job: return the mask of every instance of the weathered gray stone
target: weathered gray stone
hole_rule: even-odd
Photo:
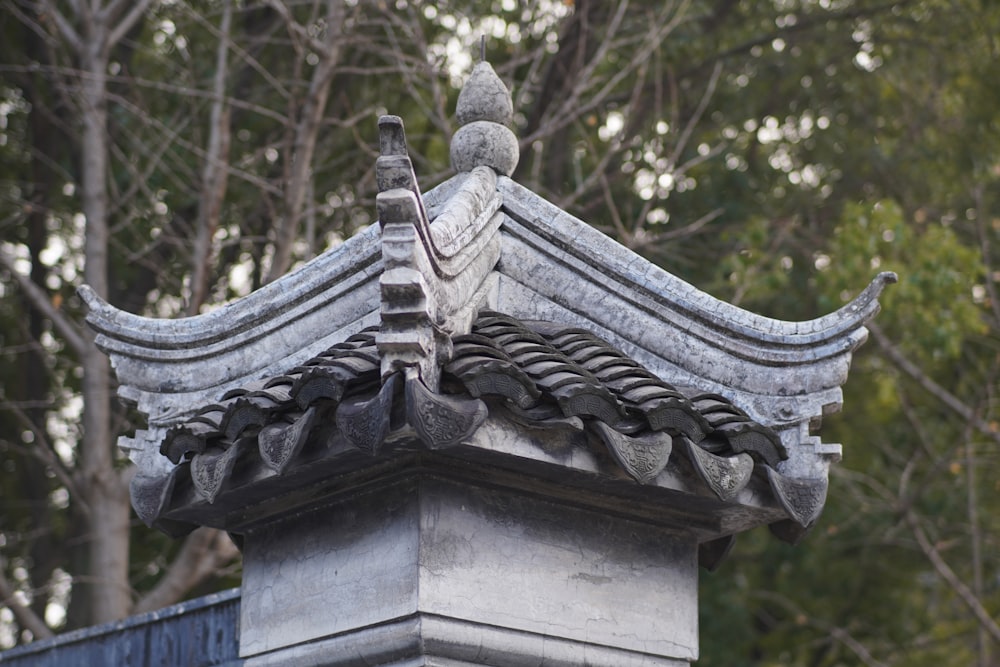
[[[241,656],[261,665],[312,664],[363,664],[359,654],[386,650],[357,641],[351,659],[312,661],[295,647],[325,640],[344,646],[353,638],[395,634],[394,626],[407,618],[405,634],[429,638],[423,645],[395,648],[397,664],[421,651],[427,656],[497,666],[538,664],[543,658],[557,664],[628,665],[686,664],[697,657],[697,568],[693,538],[660,525],[627,520],[574,506],[501,490],[488,490],[427,477],[343,499],[312,513],[247,532],[241,631]],[[436,633],[426,623],[444,623]]]
[[[471,170],[422,197],[414,180],[399,120],[389,116],[382,121],[384,154],[379,160],[380,184],[391,187],[380,195],[381,239],[377,225],[257,293],[203,316],[172,321],[150,320],[118,311],[84,288],[81,292],[90,307],[89,321],[99,332],[98,343],[110,353],[121,382],[120,394],[149,416],[149,428],[121,441],[144,474],[163,473],[171,466],[156,450],[167,428],[229,390],[298,364],[363,327],[381,320],[384,373],[416,365],[433,389],[437,364],[448,356],[446,336],[464,332],[483,304],[518,317],[559,321],[592,329],[674,385],[696,387],[725,395],[761,423],[776,428],[791,455],[780,471],[793,477],[821,478],[841,450],[809,435],[823,415],[839,408],[852,350],[866,338],[863,323],[878,311],[877,295],[892,276],[882,274],[862,296],[836,313],[807,322],[782,322],[755,315],[721,302],[649,264],[586,225],[503,177],[496,184],[488,167],[467,165]],[[484,81],[482,95],[471,86],[463,119],[497,129],[508,112],[491,110],[504,85],[484,66],[478,66],[473,79]],[[381,288],[381,314],[373,309]]]
[[[98,333],[96,343],[109,354],[120,383],[119,395],[148,417],[148,429],[138,430],[134,437],[122,437],[118,443],[143,473],[152,474],[168,471],[172,463],[157,451],[167,429],[228,392],[257,379],[281,373],[378,320],[378,279],[382,269],[377,225],[255,293],[206,314],[174,320],[153,319],[126,313],[106,303],[84,285],[79,291],[88,307],[87,321]]]
[[[496,192],[496,175],[484,166],[475,167],[449,199],[431,226],[407,155],[384,154],[378,159],[379,181],[397,186],[378,194],[377,203],[382,230],[381,327],[377,340],[382,359],[383,376],[408,369],[416,369],[422,381],[432,390],[437,390],[439,368],[450,356],[450,336],[467,333],[472,320],[488,299],[494,284],[490,276],[500,255],[500,202]],[[401,123],[393,117],[383,117],[380,122],[384,149],[395,150],[405,145]]]
[[[459,172],[469,172],[478,167],[490,167],[499,174],[509,176],[513,174],[519,159],[519,142],[508,126],[513,122],[513,105],[509,91],[487,62],[479,62],[461,92],[457,103],[456,118],[461,126],[451,139],[450,156],[453,168]]]
[[[868,337],[863,325],[879,311],[878,297],[885,285],[895,281],[895,274],[881,273],[861,295],[835,313],[806,322],[786,322],[760,316],[722,302],[648,262],[509,179],[501,178],[498,187],[504,197],[503,249],[498,309],[517,317],[560,322],[590,329],[675,386],[692,387],[724,395],[762,424],[777,429],[791,456],[781,464],[781,472],[793,477],[825,477],[831,460],[839,460],[840,446],[823,444],[808,434],[826,414],[838,410],[843,401],[840,386],[846,381],[852,353]]]
[[[839,409],[852,353],[866,339],[865,323],[877,313],[879,293],[896,276],[883,273],[855,300],[837,312],[805,322],[781,322],[728,305],[660,269],[509,179],[519,159],[509,93],[489,66],[480,64],[459,98],[459,128],[450,150],[458,175],[424,195],[418,186],[399,117],[380,118],[381,155],[376,164],[378,224],[254,294],[203,316],[162,322],[122,313],[83,288],[98,344],[111,355],[123,395],[148,416],[149,428],[122,442],[139,468],[130,489],[140,518],[174,535],[203,524],[245,535],[241,652],[250,665],[670,665],[685,665],[697,657],[696,566],[716,567],[741,531],[766,524],[781,538],[796,542],[817,519],[827,496],[829,467],[842,450],[812,434],[824,415]]]
[[[508,89],[498,76],[490,63],[483,61],[475,65],[472,73],[460,92],[456,107],[456,119],[461,126],[477,121],[487,121],[509,126],[513,121],[513,103]]]
[[[489,166],[501,175],[512,176],[519,160],[519,145],[516,137],[510,129],[502,125],[486,121],[475,121],[458,129],[452,139],[450,151],[451,162],[454,169],[460,172],[467,172],[479,166]]]

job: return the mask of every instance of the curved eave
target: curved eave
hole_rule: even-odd
[[[330,332],[342,329],[378,310],[378,278],[382,271],[381,231],[377,222],[336,248],[327,251],[292,272],[250,294],[206,314],[176,319],[150,318],[129,313],[110,305],[85,284],[78,290],[88,309],[87,322],[98,334],[96,343],[113,358],[122,384],[153,392],[195,391],[248,375],[250,371],[268,366],[314,342],[292,334],[302,320],[312,320]],[[454,195],[465,181],[465,175],[452,178],[424,195],[424,204],[434,213]],[[167,363],[174,369],[168,376],[154,369]],[[259,352],[247,358],[247,349]],[[167,376],[172,384],[163,386]]]
[[[738,401],[770,425],[800,423],[839,403],[839,388],[846,380],[852,351],[866,339],[864,324],[879,311],[878,296],[896,275],[881,273],[860,296],[836,312],[805,322],[789,322],[760,316],[717,299],[647,261],[508,178],[500,177],[495,184],[501,197],[500,300],[506,310],[525,319],[547,319],[589,328],[635,354],[669,381],[707,387],[733,397],[749,394]],[[85,287],[80,292],[90,308],[87,320],[98,333],[97,344],[111,355],[125,397],[170,415],[185,410],[177,399],[188,397],[199,400],[321,351],[320,347],[376,318],[380,303],[379,278],[384,269],[379,224],[373,226],[266,287],[208,314],[175,320],[150,319],[116,309]],[[425,194],[422,201],[431,218],[449,209],[466,189],[468,175],[459,175]],[[756,407],[755,397],[809,397],[805,402],[783,403],[779,415]]]
[[[176,319],[150,318],[122,311],[103,300],[86,284],[78,290],[89,309],[86,319],[89,325],[104,337],[99,344],[110,351],[129,351],[141,358],[145,350],[152,360],[159,358],[165,353],[175,352],[176,358],[192,358],[205,357],[234,345],[233,340],[235,336],[258,338],[315,308],[317,298],[343,282],[353,274],[369,269],[378,274],[379,268],[371,266],[381,260],[377,225],[373,225],[340,246],[317,257],[296,270],[246,296],[205,314]]]
[[[896,282],[896,274],[889,272],[880,273],[856,299],[834,312],[811,320],[792,322],[762,316],[717,299],[645,260],[635,253],[508,178],[501,178],[499,186],[504,196],[504,209],[513,224],[508,224],[507,231],[529,244],[542,240],[565,255],[564,259],[592,269],[591,275],[599,275],[604,283],[615,283],[655,305],[664,318],[677,322],[679,326],[705,338],[737,345],[746,344],[747,357],[779,363],[794,363],[851,350],[864,341],[863,325],[879,312],[878,299],[886,285]]]
[[[174,395],[225,387],[255,378],[332,336],[349,335],[351,325],[368,317],[377,307],[381,259],[377,229],[371,229],[254,293],[207,314],[175,320],[145,318],[114,308],[85,286],[79,291],[89,307],[87,322],[99,333],[95,343],[110,355],[120,381],[122,397],[144,404],[146,395]]]

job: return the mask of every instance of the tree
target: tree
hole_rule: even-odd
[[[845,443],[846,461],[836,472],[827,513],[804,546],[788,550],[763,534],[742,539],[724,571],[705,578],[703,664],[991,664],[998,654],[996,569],[985,556],[997,547],[997,489],[988,473],[998,439],[996,397],[1000,319],[996,260],[1000,94],[995,89],[1000,11],[970,0],[739,3],[537,2],[343,3],[332,1],[94,3],[4,0],[0,29],[0,237],[0,378],[0,602],[6,644],[147,609],[235,581],[239,561],[224,535],[200,530],[178,544],[130,524],[125,488],[131,470],[114,448],[114,436],[143,425],[132,410],[114,401],[106,363],[86,330],[74,288],[83,281],[120,308],[165,317],[188,315],[247,293],[372,222],[376,117],[383,111],[402,114],[423,188],[445,179],[455,97],[484,33],[489,58],[513,89],[522,156],[515,178],[695,284],[750,309],[793,320],[829,312],[883,268],[901,273],[846,389],[850,420],[829,419],[824,436]]]

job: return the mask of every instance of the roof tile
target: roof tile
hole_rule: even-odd
[[[766,476],[774,493],[795,522],[811,522],[822,503],[819,488],[781,476],[775,468],[787,455],[776,432],[755,422],[723,396],[673,387],[589,331],[547,322],[524,322],[500,313],[483,312],[469,334],[453,337],[453,359],[442,366],[442,393],[429,390],[415,373],[382,378],[373,326],[332,347],[299,367],[233,391],[167,432],[160,449],[173,463],[191,462],[172,471],[170,484],[146,482],[143,520],[153,520],[168,506],[176,475],[189,476],[198,494],[211,504],[223,492],[239,459],[252,456],[279,476],[294,466],[325,414],[333,416],[337,431],[361,451],[377,455],[395,424],[393,414],[403,415],[429,448],[453,447],[465,441],[485,420],[490,409],[484,398],[506,406],[507,414],[518,423],[545,429],[560,424],[576,430],[591,429],[628,476],[641,483],[650,483],[665,468],[677,442],[690,470],[723,502],[732,502],[757,469]],[[405,400],[405,411],[393,411],[393,403]]]

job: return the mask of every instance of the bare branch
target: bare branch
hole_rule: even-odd
[[[59,10],[51,0],[42,0],[40,4],[45,14],[51,18],[61,36],[66,42],[73,52],[79,55],[83,53],[83,41],[78,33],[69,21]]]
[[[75,353],[81,357],[89,352],[91,348],[80,329],[61,311],[53,304],[49,296],[45,291],[16,269],[12,260],[5,253],[0,253],[0,266],[7,270],[17,283],[33,307],[53,323],[56,329]]]
[[[186,139],[174,127],[173,129],[161,120],[150,117],[149,122],[162,131],[167,138],[177,145],[190,151],[195,155],[204,159],[208,159],[208,153],[201,147]],[[280,189],[265,179],[248,171],[234,166],[227,162],[224,166],[229,176],[236,176],[264,192],[277,196],[281,194]],[[143,110],[135,105],[125,98],[115,95],[109,95],[108,99],[138,115],[144,114]]]
[[[656,242],[660,242],[682,238],[694,235],[710,222],[718,218],[724,213],[724,209],[720,207],[713,210],[705,214],[694,221],[680,228],[658,234],[653,237]]]
[[[617,27],[617,18],[611,20],[607,35],[601,46],[596,57],[591,60],[583,75],[578,78],[579,82],[558,109],[543,120],[536,131],[522,141],[530,143],[544,136],[549,135],[604,104],[617,86],[645,62],[661,43],[681,22],[685,17],[689,3],[684,1],[677,10],[669,10],[672,14],[670,18],[662,23],[654,22],[630,61],[615,72],[598,90],[590,92],[589,87],[593,82],[589,75],[600,64],[598,59],[603,57],[612,49],[625,46],[610,36]]]
[[[19,7],[17,3],[10,0],[4,0],[1,5],[7,13],[13,16],[25,26],[43,40],[48,41],[52,41],[53,36],[49,30],[38,21],[26,13]],[[23,70],[27,71],[27,67],[23,65]]]
[[[446,98],[441,89],[440,80],[431,69],[427,55],[427,42],[419,20],[405,22],[396,10],[383,9],[383,14],[388,22],[384,29],[393,50],[393,59],[406,65],[399,70],[411,99],[420,108],[425,118],[441,131],[445,141],[449,142],[454,130],[450,122],[450,116],[444,107]],[[405,34],[407,43],[415,47],[421,57],[413,57],[405,52],[393,26],[398,26]],[[433,106],[424,100],[423,91],[430,82]],[[423,79],[419,79],[414,75],[421,72],[429,75]]]
[[[152,141],[125,127],[120,130],[123,146],[113,142],[110,148],[117,161],[130,175],[128,187],[116,195],[111,212],[118,216],[111,228],[113,243],[117,233],[131,226],[138,213],[133,203],[136,194],[141,192],[152,202],[158,197],[151,187],[152,177],[158,170],[165,180],[172,182],[179,191],[186,189],[197,177],[176,155],[175,147],[180,137],[188,131],[192,119],[187,114],[178,114],[169,121],[170,133],[164,136],[162,140]],[[146,157],[146,164],[140,169],[133,158],[138,155]],[[167,164],[169,157],[172,165]]]
[[[214,100],[212,92],[164,81],[158,81],[132,76],[131,73],[107,77],[108,82],[128,84],[150,89],[175,93],[188,97]],[[72,68],[32,64],[28,65],[0,64],[0,73],[22,73],[43,72],[48,74],[78,76],[79,70]],[[288,122],[287,117],[280,112],[243,100],[228,95],[224,102],[229,106],[249,111],[284,124]],[[376,72],[376,68],[353,68],[353,72],[369,74]],[[396,72],[399,68],[379,68],[378,71]],[[240,52],[236,45],[231,45],[233,52]],[[57,165],[60,170],[65,169]]]
[[[766,599],[776,603],[805,623],[812,627],[827,633],[830,638],[840,643],[853,653],[866,667],[889,667],[884,663],[877,660],[867,648],[844,628],[814,617],[807,613],[797,604],[785,596],[769,591],[757,591],[754,595],[759,598]]]
[[[978,416],[974,410],[932,379],[915,364],[904,356],[897,346],[889,339],[880,326],[870,322],[867,326],[879,346],[891,362],[917,382],[921,387],[937,399],[945,406],[967,421],[978,431],[1000,444],[1000,432],[995,431],[990,424]]]
[[[4,606],[10,609],[19,625],[24,629],[29,630],[36,640],[52,637],[53,633],[44,622],[28,605],[22,604],[19,600],[15,589],[5,576],[2,567],[0,567],[0,606]]]
[[[287,100],[291,95],[287,88],[272,74],[270,70],[253,57],[235,41],[231,41],[229,45],[232,52],[238,56],[241,61],[245,62],[266,81],[267,81],[282,98]],[[193,10],[188,13],[193,19],[215,36],[221,38],[218,28],[198,12]],[[238,107],[238,100],[229,100],[230,105]],[[253,110],[267,115],[260,107]],[[282,120],[279,116],[277,120]]]
[[[166,574],[155,587],[135,604],[132,612],[136,614],[154,610],[177,602],[190,590],[217,573],[220,568],[237,558],[239,553],[235,546],[226,534],[216,529],[198,528],[187,537],[178,555],[171,564]]]
[[[289,30],[299,42],[305,45],[310,49],[318,53],[325,53],[328,47],[324,42],[310,35],[307,29],[295,20],[286,4],[278,0],[265,0],[265,4],[273,10],[282,18]]]
[[[323,50],[318,52],[320,59],[314,68],[307,95],[302,103],[299,119],[294,128],[294,135],[289,158],[291,165],[284,194],[285,200],[285,214],[276,233],[274,257],[264,282],[270,282],[286,272],[292,263],[292,246],[303,212],[308,179],[312,177],[313,153],[334,74],[342,52],[342,36],[347,14],[345,6],[337,0],[329,0],[326,17],[326,37],[323,43]]]
[[[0,409],[6,409],[13,413],[18,421],[34,435],[36,446],[24,448],[26,452],[40,460],[44,465],[48,466],[71,495],[85,515],[90,515],[91,511],[85,496],[80,490],[76,481],[59,458],[48,438],[46,433],[15,403],[7,401],[0,404]]]
[[[602,196],[610,214],[616,233],[623,244],[631,248],[633,247],[632,241],[636,238],[637,235],[629,232],[625,227],[617,205],[612,194],[606,174],[601,170],[599,181],[601,188]]]
[[[907,510],[904,516],[912,531],[921,550],[939,574],[972,612],[980,626],[988,632],[995,642],[1000,642],[1000,626],[991,616],[971,589],[963,582],[942,557],[937,549],[931,542],[920,523],[916,514],[911,510]]]
[[[715,91],[722,72],[722,61],[716,63],[711,76],[704,92],[694,112],[688,120],[676,143],[674,150],[669,160],[670,165],[675,165],[684,151],[696,125],[699,123]]]
[[[108,37],[108,47],[116,45],[148,9],[152,0],[116,0],[106,7],[107,14],[113,21],[121,10],[130,3],[134,3],[129,12],[112,29]]]

